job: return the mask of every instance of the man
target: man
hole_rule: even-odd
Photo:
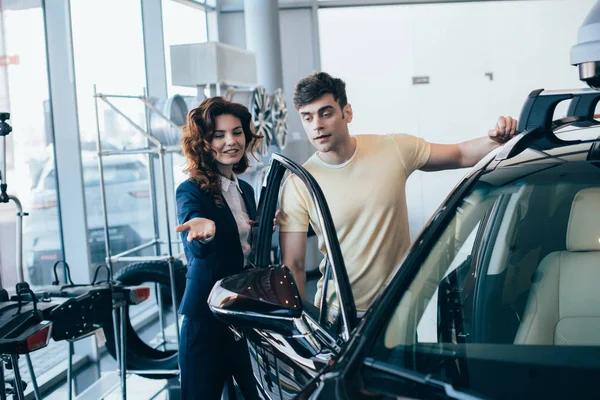
[[[299,113],[308,139],[318,151],[303,165],[315,178],[323,191],[332,215],[354,296],[357,309],[366,310],[374,300],[391,272],[401,261],[410,244],[405,182],[414,170],[435,171],[473,166],[489,152],[515,135],[517,121],[509,117],[500,117],[495,128],[484,137],[452,145],[429,143],[422,139],[407,134],[350,136],[348,125],[353,119],[352,107],[347,101],[344,82],[321,71],[300,80],[294,91],[294,106]],[[305,298],[305,269],[306,235],[310,224],[317,234],[321,253],[326,252],[315,208],[307,189],[296,176],[292,176],[284,184],[281,200],[281,211],[278,217],[283,264],[289,267],[294,276],[301,294]],[[317,286],[316,305],[321,297],[322,279]]]

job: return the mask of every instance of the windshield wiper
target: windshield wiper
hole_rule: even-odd
[[[429,374],[426,375],[409,369],[401,368],[397,366],[368,357],[363,362],[363,364],[375,370],[408,380],[416,384],[424,385],[424,386],[441,391],[447,396],[454,399],[463,400],[481,400],[482,398],[457,390],[450,384],[434,378]]]

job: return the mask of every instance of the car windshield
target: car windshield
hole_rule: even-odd
[[[587,161],[565,162],[565,158],[555,157],[526,164],[508,166],[483,174],[464,197],[428,252],[408,289],[398,294],[397,306],[380,337],[372,355],[376,360],[398,370],[409,369],[453,385],[457,389],[492,398],[508,398],[553,397],[566,387],[592,387],[600,372],[600,218],[600,163]]]

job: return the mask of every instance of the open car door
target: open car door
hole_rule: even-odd
[[[340,349],[341,345],[349,339],[357,320],[356,308],[334,224],[323,193],[316,181],[305,169],[282,155],[273,154],[260,196],[258,215],[258,226],[253,237],[254,249],[251,268],[242,273],[228,277],[216,283],[209,298],[209,305],[215,315],[230,325],[238,337],[244,337],[248,342],[255,377],[262,394],[273,399],[292,398],[319,372]],[[319,230],[322,234],[327,253],[323,262],[325,266],[322,281],[322,295],[318,304],[312,304],[312,299],[301,299],[292,274],[287,267],[274,261],[272,257],[273,220],[278,206],[279,193],[286,172],[293,174],[305,185],[317,211]]]

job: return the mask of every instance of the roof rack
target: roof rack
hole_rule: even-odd
[[[553,130],[557,128],[568,124],[579,123],[598,124],[594,119],[594,113],[596,106],[600,100],[600,91],[592,89],[552,90],[537,89],[530,93],[522,108],[517,127],[517,131],[521,133],[511,144],[507,145],[496,155],[495,160],[499,161],[508,159],[520,153],[531,145],[533,140],[540,139],[554,145],[564,143],[570,143],[559,139],[554,135]],[[561,102],[571,99],[566,117],[553,121],[553,116],[557,105]]]
[[[546,132],[552,132],[553,115],[557,105],[562,101],[572,99],[566,116],[580,120],[592,120],[594,115],[595,108],[600,99],[600,91],[591,89],[582,89],[555,91],[546,91],[542,89],[531,91],[522,109],[519,119],[517,130],[521,132],[531,131],[535,129],[540,129]]]

